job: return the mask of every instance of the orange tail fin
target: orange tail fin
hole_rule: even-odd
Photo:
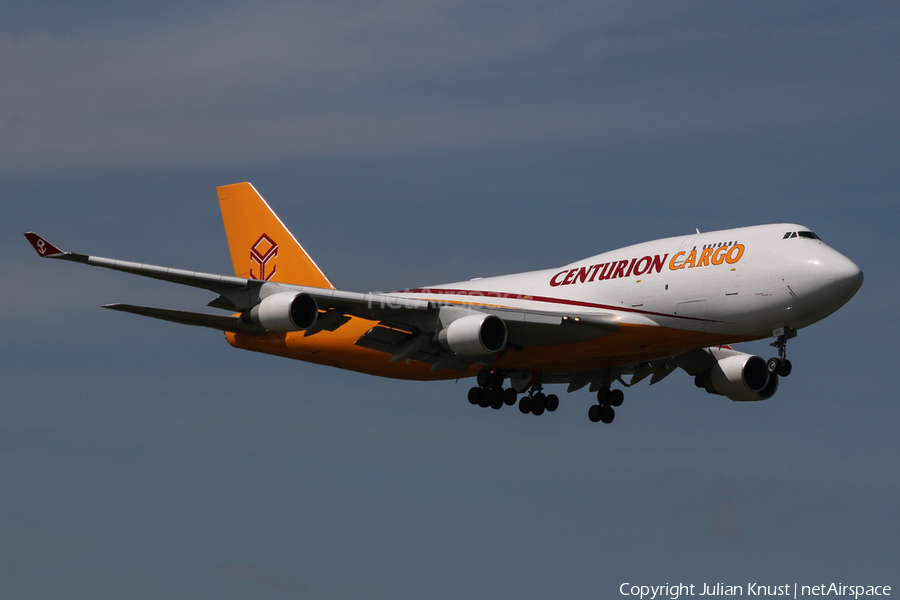
[[[248,278],[331,289],[336,289],[250,183],[238,183],[217,188],[221,211],[236,276]]]

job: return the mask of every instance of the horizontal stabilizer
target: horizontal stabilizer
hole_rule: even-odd
[[[113,310],[140,315],[181,324],[199,326],[251,336],[264,335],[270,332],[261,326],[245,323],[237,317],[199,313],[160,308],[146,307],[123,304],[109,304],[101,307]]]

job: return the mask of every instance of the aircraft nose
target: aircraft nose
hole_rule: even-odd
[[[845,262],[836,267],[836,284],[845,295],[848,300],[859,290],[863,282],[864,277],[860,267],[844,256]]]
[[[796,317],[795,326],[804,327],[825,317],[837,310],[851,299],[860,288],[863,282],[863,275],[859,266],[842,254],[823,244],[814,247],[811,254],[801,255],[806,268],[801,268],[797,275],[796,286],[790,285],[790,290],[797,293],[797,300],[793,307]]]
[[[864,276],[858,265],[840,253],[834,252],[835,255],[828,266],[828,295],[841,305],[850,300],[860,288],[863,282]]]

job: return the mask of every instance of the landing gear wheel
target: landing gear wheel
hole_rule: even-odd
[[[588,416],[590,421],[596,423],[601,420],[601,409],[600,405],[592,405],[588,411]]]
[[[769,344],[778,350],[778,357],[767,360],[767,369],[770,374],[786,377],[791,373],[792,369],[791,363],[786,357],[786,345],[788,340],[797,336],[797,331],[786,327],[783,327],[772,332],[777,336],[775,342]]]
[[[610,401],[610,393],[611,393],[609,388],[601,388],[597,393],[597,398],[599,405],[604,406],[609,405]]]
[[[543,405],[539,405],[537,406],[533,406],[532,409],[532,414],[536,416],[540,416],[544,413],[545,409]]]
[[[499,372],[492,372],[488,378],[489,386],[495,388],[502,388],[505,378],[503,374]]]
[[[503,390],[499,388],[490,388],[487,393],[489,404],[492,408],[496,410],[503,407],[505,398],[505,394]]]
[[[546,408],[547,404],[547,396],[540,392],[539,392],[532,397],[532,412],[535,414],[542,414]],[[535,412],[540,408],[540,412]]]
[[[479,404],[484,394],[484,390],[479,387],[472,387],[468,392],[468,400],[470,404],[475,405]]]
[[[602,407],[601,412],[600,419],[603,423],[608,424],[612,423],[615,417],[615,412],[613,408],[609,407]]]
[[[532,408],[532,404],[531,397],[527,396],[523,396],[519,402],[519,409],[522,414],[527,414],[531,412]]]
[[[620,407],[624,400],[624,394],[621,389],[610,390],[609,397],[609,402],[612,407]]]
[[[504,402],[507,406],[511,406],[515,404],[517,399],[518,395],[514,388],[507,388],[504,392]]]
[[[546,396],[546,410],[549,412],[554,412],[559,406],[559,398],[555,394],[551,394]]]

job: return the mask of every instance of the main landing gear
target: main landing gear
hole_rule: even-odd
[[[772,357],[767,362],[767,369],[769,373],[783,377],[787,377],[792,372],[792,364],[786,357],[786,348],[787,340],[797,336],[796,330],[792,330],[788,328],[780,328],[774,332],[777,340],[770,345],[774,347],[778,350],[778,357]]]
[[[530,413],[536,416],[542,415],[545,411],[549,412],[553,412],[559,407],[559,398],[554,394],[545,395],[542,391],[542,386],[537,384],[530,390],[528,395],[523,397],[519,402],[519,409],[521,413],[526,414]]]
[[[483,408],[490,407],[497,410],[505,406],[511,406],[517,403],[518,394],[513,387],[503,389],[505,377],[501,372],[490,372],[485,370],[480,372],[477,377],[478,386],[470,389],[468,393],[468,399],[471,404],[479,406]],[[559,406],[559,398],[554,394],[544,395],[540,384],[536,384],[519,402],[519,410],[524,414],[542,415],[545,411],[554,412]]]
[[[485,408],[489,406],[496,410],[501,409],[504,405],[511,406],[516,403],[517,395],[516,391],[512,388],[503,389],[504,377],[502,373],[498,372],[481,371],[477,377],[478,386],[470,389],[468,393],[468,399],[471,404]]]
[[[601,421],[606,424],[611,423],[615,417],[615,412],[613,407],[620,407],[624,400],[624,393],[619,389],[611,390],[608,386],[599,390],[597,396],[598,400],[598,404],[591,406],[588,412],[588,416],[591,421],[595,423]]]

